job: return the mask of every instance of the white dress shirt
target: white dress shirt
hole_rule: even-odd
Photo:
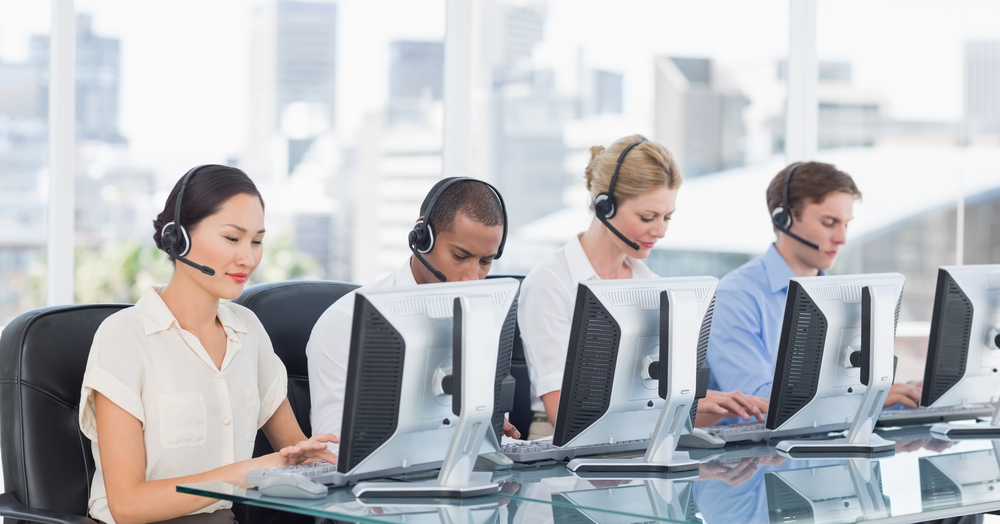
[[[286,397],[287,378],[285,368],[274,352],[269,338],[260,322],[250,310],[232,303],[220,303],[217,314],[227,336],[226,351],[221,366],[217,368],[199,340],[181,327],[159,295],[163,288],[155,287],[142,296],[136,305],[113,314],[102,323],[95,334],[82,385],[79,421],[82,431],[91,441],[96,468],[89,502],[90,516],[110,524],[114,522],[108,507],[98,442],[95,409],[95,393],[99,392],[142,423],[146,460],[145,479],[149,481],[191,475],[251,458],[257,432],[271,416]],[[194,513],[208,513],[231,507],[231,501],[220,501]]]
[[[311,404],[310,422],[314,433],[331,433],[340,437],[344,404],[355,298],[356,290],[342,297],[327,309],[315,323],[306,347]],[[385,288],[417,284],[410,268],[410,258],[398,271],[376,282],[359,289]]]
[[[517,317],[531,385],[532,410],[538,412],[546,412],[539,396],[561,389],[577,292],[578,283],[592,280],[600,280],[585,253],[577,235],[561,248],[545,258],[533,267],[521,284]],[[633,278],[657,278],[656,274],[649,270],[641,260],[626,256],[626,263],[632,270]]]

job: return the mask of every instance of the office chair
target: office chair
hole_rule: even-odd
[[[87,304],[83,305],[55,306],[32,310],[19,316],[4,329],[0,338],[0,450],[2,454],[4,485],[7,491],[0,496],[0,514],[8,523],[29,522],[97,524],[87,516],[91,482],[95,469],[90,441],[79,430],[78,415],[82,381],[94,334],[101,323],[110,315],[131,305],[127,304]]]
[[[510,371],[510,375],[516,381],[511,409],[508,414],[508,421],[521,432],[522,438],[526,440],[533,417],[533,412],[531,408],[531,393],[527,367],[519,328],[516,324]],[[522,283],[525,275],[490,275],[486,278],[513,278]]]
[[[310,409],[311,405],[309,389],[306,344],[316,321],[336,300],[361,286],[351,283],[332,281],[285,281],[259,284],[249,287],[233,302],[248,308],[258,317],[270,337],[275,353],[285,365],[288,377],[288,399],[297,421],[306,436],[311,436]],[[257,524],[273,522],[313,524],[313,517],[278,512],[261,508],[233,507],[239,521],[245,524]],[[259,431],[255,443],[254,458],[274,451],[263,432]]]

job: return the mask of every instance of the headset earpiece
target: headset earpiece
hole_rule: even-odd
[[[606,193],[600,193],[595,199],[594,205],[595,213],[600,216],[602,216],[606,219],[612,218],[616,212],[616,208],[614,200],[612,196],[605,192]]]
[[[772,220],[774,227],[781,231],[787,231],[791,224],[791,218],[789,214],[782,205],[774,209],[772,213]]]
[[[190,249],[190,238],[184,226],[177,226],[175,222],[171,221],[165,225],[161,231],[161,244],[168,255],[173,259],[186,256]]]
[[[409,233],[408,238],[411,248],[423,254],[429,253],[433,248],[435,239],[432,226],[422,219],[417,222]]]

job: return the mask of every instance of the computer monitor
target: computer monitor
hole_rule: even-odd
[[[432,470],[441,467],[437,480],[402,483],[393,482],[359,483],[353,490],[359,496],[409,497],[414,496],[470,497],[495,492],[500,488],[489,480],[490,473],[472,473],[473,464],[478,454],[501,450],[493,428],[497,393],[502,381],[498,371],[510,357],[518,282],[512,278],[359,290],[355,301],[338,468],[351,481]]]
[[[706,349],[718,279],[711,277],[636,279],[586,282],[579,284],[553,438],[553,445],[574,447],[577,456],[607,452],[600,445],[638,441],[647,454],[635,460],[573,459],[568,466],[575,472],[604,472],[608,471],[666,473],[697,470],[698,462],[675,450],[679,436],[692,428],[691,414],[698,391],[697,369],[698,357]],[[706,376],[701,389],[707,386]]]
[[[993,440],[989,449],[939,455],[919,458],[918,464],[923,511],[939,510],[944,508],[967,506],[978,503],[996,502],[996,489],[1000,486],[1000,441]]]
[[[939,267],[921,401],[921,405],[937,407],[997,402],[1000,390],[1000,293],[1000,264]],[[935,424],[931,432],[953,438],[969,437],[1000,438],[1000,414],[995,410],[991,423],[970,425],[954,424]]]
[[[789,283],[769,406],[765,427],[774,432],[803,432],[819,433],[849,429],[846,438],[827,440],[784,440],[777,445],[777,450],[791,455],[816,453],[849,455],[893,452],[893,443],[871,433],[893,380],[893,344],[904,279],[903,275],[896,273],[791,278]]]
[[[800,522],[844,522],[865,521],[890,517],[889,499],[883,494],[879,462],[868,459],[851,459],[839,464],[781,471],[769,471],[764,473],[764,481],[768,506],[769,521],[773,523]]]

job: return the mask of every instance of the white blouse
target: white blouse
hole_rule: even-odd
[[[600,280],[585,253],[577,235],[561,248],[545,258],[533,267],[521,284],[517,316],[531,385],[532,411],[546,412],[539,396],[561,389],[577,292],[578,283],[592,280]],[[658,277],[638,259],[627,257],[625,262],[632,270],[634,278],[653,278]]]
[[[163,288],[155,287],[146,293],[135,306],[115,313],[104,321],[95,334],[83,381],[79,422],[83,433],[91,440],[96,467],[89,504],[91,516],[107,523],[114,523],[108,507],[98,443],[95,413],[95,392],[99,392],[141,422],[146,454],[146,481],[190,475],[251,458],[257,431],[271,416],[286,397],[287,380],[285,368],[274,352],[263,326],[251,311],[236,304],[220,303],[217,314],[227,336],[226,353],[219,369],[195,335],[183,330],[159,295]],[[231,507],[231,502],[220,501],[194,513],[208,513]]]

